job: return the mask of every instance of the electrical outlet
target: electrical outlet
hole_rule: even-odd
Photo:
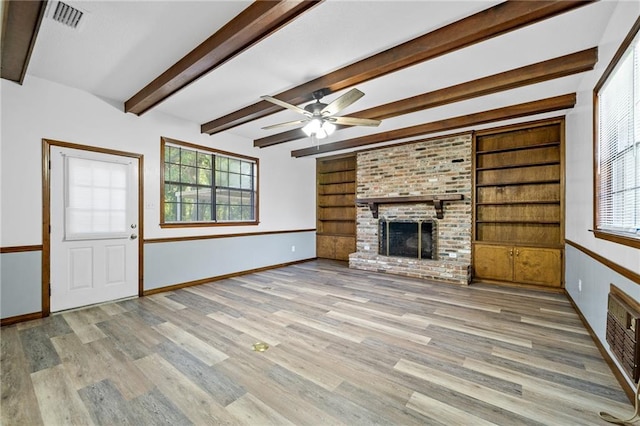
[[[369,251],[370,250],[370,246],[369,245],[365,245],[364,248],[365,251]]]
[[[578,281],[578,289],[580,293],[582,290],[582,281],[580,278]]]
[[[450,258],[457,258],[457,253],[449,253]]]
[[[295,245],[292,245],[291,248],[291,252],[295,252],[296,248]]]

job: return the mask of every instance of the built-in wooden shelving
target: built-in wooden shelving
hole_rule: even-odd
[[[356,208],[354,204],[356,188],[356,154],[351,154],[317,159],[317,238],[317,257],[341,260],[348,260],[349,254],[356,251]]]
[[[563,120],[552,119],[533,123],[477,132],[474,137],[474,188],[473,257],[474,278],[483,280],[513,282],[558,287],[562,287],[562,246],[564,238],[563,167]]]

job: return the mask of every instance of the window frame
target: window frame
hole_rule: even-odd
[[[599,98],[598,96],[600,91],[606,84],[614,71],[638,34],[640,29],[640,18],[638,18],[616,52],[613,58],[598,81],[593,90],[593,195],[593,232],[595,237],[631,247],[640,248],[640,234],[636,234],[624,232],[618,232],[599,228],[600,224],[599,216],[600,186],[600,177],[598,173],[599,167],[600,148],[599,131]]]
[[[160,156],[160,228],[167,228],[213,227],[222,226],[252,226],[259,225],[259,159],[257,158],[212,148],[178,140],[166,137],[161,137]],[[254,163],[255,171],[253,178],[255,182],[253,193],[254,220],[224,221],[190,221],[168,222],[165,219],[165,147],[167,144],[197,151],[209,153],[214,156],[219,156],[238,160],[242,160]],[[212,165],[212,174],[216,174],[215,161]],[[215,193],[216,187],[212,185],[212,197]]]

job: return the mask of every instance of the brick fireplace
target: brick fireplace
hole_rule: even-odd
[[[357,208],[357,251],[349,256],[349,264],[351,268],[396,274],[465,285],[470,282],[471,247],[471,133],[396,145],[357,153],[357,189],[356,198],[360,200],[375,199],[380,202],[373,208],[365,203]],[[393,221],[408,222],[433,221],[437,244],[432,260],[379,254],[380,221]],[[438,196],[462,195],[462,199],[442,202],[442,218],[438,218]],[[394,200],[386,205],[380,198]],[[436,197],[436,202],[428,199]]]

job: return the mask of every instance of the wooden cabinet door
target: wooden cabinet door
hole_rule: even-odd
[[[562,283],[562,262],[560,249],[515,247],[514,268],[514,281],[524,283],[560,287]]]
[[[512,247],[508,246],[492,245],[486,245],[476,244],[474,247],[474,260],[473,264],[475,277],[503,281],[511,281],[513,278],[513,268],[512,264],[513,260],[512,251]]]
[[[335,255],[334,259],[338,260],[342,260],[349,261],[349,254],[356,252],[356,237],[336,236],[335,239]]]
[[[330,236],[322,235],[317,235],[316,238],[316,249],[317,247],[316,256],[320,258],[334,259],[335,250],[335,246],[334,237]]]

